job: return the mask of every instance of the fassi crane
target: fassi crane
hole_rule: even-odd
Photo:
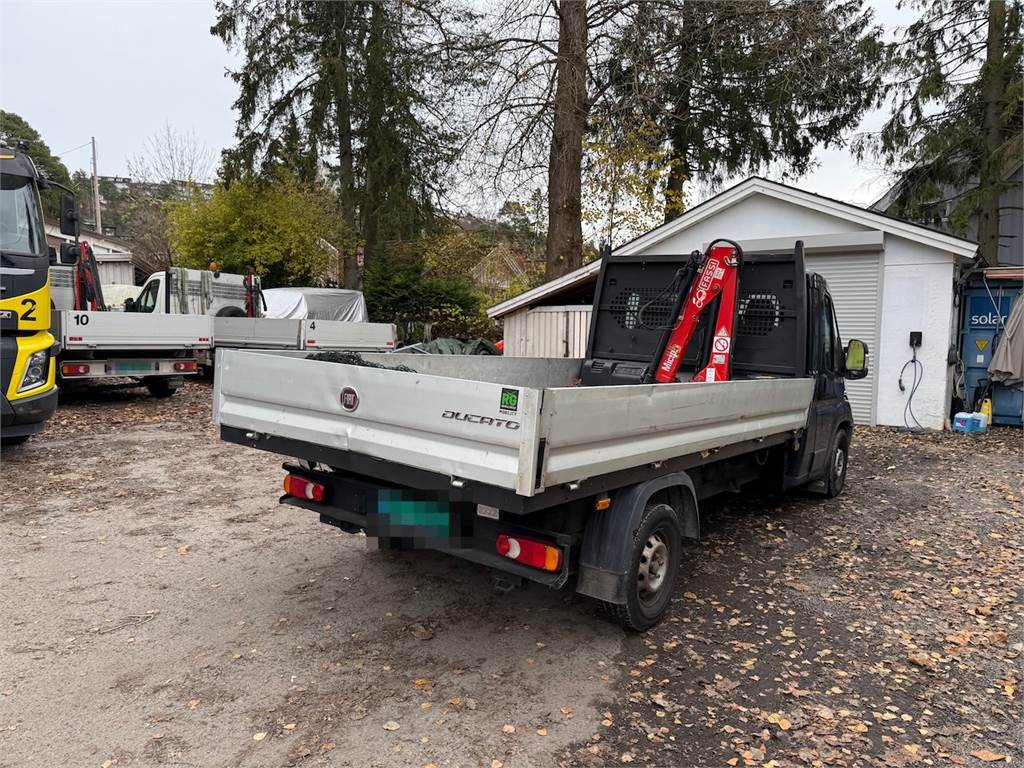
[[[705,311],[720,297],[712,327],[716,329],[713,336],[707,365],[694,374],[692,381],[699,382],[727,381],[731,376],[732,353],[737,314],[737,301],[739,274],[743,259],[742,247],[733,240],[717,239],[710,244],[706,253],[694,252],[685,266],[677,274],[676,281],[680,287],[678,300],[670,316],[679,318],[666,332],[653,359],[658,362],[652,381],[660,383],[673,383],[685,353]],[[652,379],[649,369],[645,382],[650,383]]]

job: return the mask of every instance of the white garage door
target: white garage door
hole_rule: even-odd
[[[856,423],[874,424],[874,381],[877,374],[879,313],[880,309],[879,252],[862,254],[848,253],[807,255],[806,269],[820,274],[827,280],[833,299],[840,331],[844,344],[851,338],[858,338],[867,343],[869,350],[869,374],[865,379],[846,382],[847,393]]]

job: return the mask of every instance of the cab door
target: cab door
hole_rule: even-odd
[[[815,478],[821,477],[827,466],[833,437],[837,427],[847,410],[842,364],[842,346],[835,317],[834,307],[825,282],[819,275],[813,275],[810,297],[811,305],[812,347],[809,353],[812,375],[815,381],[814,398],[811,405],[810,419],[814,445],[811,474]]]

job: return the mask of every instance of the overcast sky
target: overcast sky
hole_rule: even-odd
[[[238,62],[208,30],[214,21],[213,0],[182,1],[110,0],[103,2],[52,0],[0,0],[0,28],[5,29],[0,54],[0,108],[18,113],[33,126],[72,172],[89,164],[89,149],[81,146],[96,136],[100,175],[127,175],[127,158],[143,151],[147,139],[167,122],[180,131],[192,131],[216,153],[233,143],[235,86],[223,73]],[[869,204],[886,190],[886,180],[877,168],[860,167],[844,149],[818,152],[819,167],[798,183],[810,191],[862,205]],[[895,0],[874,1],[877,21],[890,33],[913,19],[913,13],[895,8]],[[882,115],[867,115],[862,128],[878,128]]]

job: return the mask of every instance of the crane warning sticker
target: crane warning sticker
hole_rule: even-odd
[[[719,353],[725,353],[729,351],[731,341],[728,336],[715,336],[713,340],[713,351]]]

